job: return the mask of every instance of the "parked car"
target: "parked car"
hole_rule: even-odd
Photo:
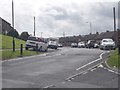
[[[89,48],[96,48],[94,47],[96,42],[95,40],[94,40],[90,40],[86,43],[86,47]]]
[[[99,44],[97,42],[94,44],[94,48],[99,48]]]
[[[59,48],[58,47],[58,45],[57,41],[49,41],[48,44],[48,48],[55,49]]]
[[[78,47],[77,43],[71,43],[71,47]]]
[[[85,47],[85,43],[83,42],[79,42],[78,45],[79,48],[84,47]]]
[[[102,39],[100,46],[100,49],[102,50],[105,49],[103,50],[109,49],[113,49],[114,51],[115,47],[115,42],[111,39],[107,38],[109,39]]]
[[[48,50],[47,45],[47,40],[44,38],[42,38],[32,36],[28,37],[28,40],[26,42],[26,44],[25,49],[28,50],[29,48],[33,48],[35,50],[43,51],[47,51]]]
[[[64,46],[60,43],[59,42],[58,47],[62,47]]]

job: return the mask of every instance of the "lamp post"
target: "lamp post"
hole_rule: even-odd
[[[113,11],[114,19],[114,39],[116,44],[117,44],[117,40],[116,29],[116,18],[115,11],[115,7],[113,7]]]
[[[89,23],[90,27],[90,34],[92,34],[92,23],[91,22],[87,22],[85,23]]]
[[[63,32],[63,36],[65,39],[65,32]]]
[[[118,36],[117,34],[118,38],[118,50],[120,56],[120,20],[119,22],[120,18],[120,0],[118,3],[118,32],[117,30]],[[119,56],[118,58],[120,58]]]
[[[34,37],[35,35],[35,15],[34,17]]]
[[[43,31],[42,33],[41,31],[41,39],[42,37]]]
[[[13,33],[13,52],[15,52],[15,46],[14,33],[14,4],[13,0],[12,1],[12,21]]]

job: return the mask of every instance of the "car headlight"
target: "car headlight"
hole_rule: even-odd
[[[104,46],[106,46],[106,44],[101,44]]]
[[[113,46],[115,46],[115,43],[113,43]]]

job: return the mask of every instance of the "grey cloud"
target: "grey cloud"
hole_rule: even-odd
[[[36,31],[37,35],[41,35],[38,33],[43,32],[45,33],[43,34],[47,37],[50,32],[50,35],[58,36],[62,36],[62,33],[65,32],[67,36],[68,35],[72,35],[87,34],[90,32],[89,29],[89,23],[86,23],[87,21],[92,23],[92,27],[94,34],[96,31],[103,32],[101,31],[112,30],[113,28],[113,17],[112,8],[118,4],[114,2],[110,3],[111,2],[103,2],[101,3],[97,2],[81,5],[78,4],[73,1],[73,2],[62,5],[60,3],[59,5],[55,4],[51,4],[42,6],[38,6],[38,9],[34,10],[34,8],[32,4],[33,2],[27,3],[27,0],[24,4],[23,0],[20,4],[18,3],[17,2],[17,7],[15,10],[15,15],[16,25],[15,23],[16,29],[20,32],[27,30],[29,33],[33,33],[33,17],[35,14],[36,12]],[[10,4],[7,8],[3,8],[3,9],[0,13],[1,16],[7,20],[10,21],[11,9],[8,9],[8,7],[10,8],[11,7]],[[5,0],[2,6],[6,3]]]

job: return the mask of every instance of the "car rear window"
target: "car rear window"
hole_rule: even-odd
[[[47,42],[47,39],[43,38],[35,37],[29,37],[28,40],[36,41],[41,42]]]
[[[34,37],[28,37],[28,40],[37,41],[38,41],[38,38]]]
[[[107,40],[103,40],[103,42],[113,42],[113,40],[111,39],[105,39]]]

